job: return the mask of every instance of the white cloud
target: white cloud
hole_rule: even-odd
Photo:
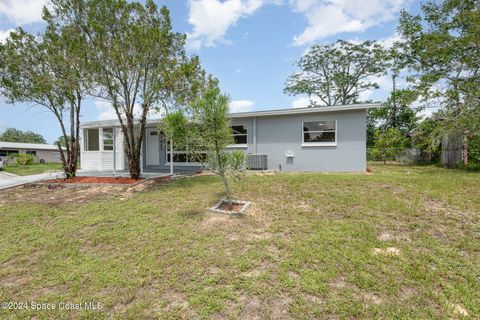
[[[323,102],[318,98],[314,96],[310,98],[306,97],[302,96],[304,97],[299,97],[295,99],[292,103],[292,108],[305,108],[310,106],[311,105],[311,101],[315,102],[318,105],[324,105],[324,102]]]
[[[295,36],[293,40],[294,45],[300,46],[344,32],[362,32],[370,28],[395,19],[398,13],[410,0],[289,0],[288,2],[293,11],[305,15],[307,22],[307,26],[302,33]],[[229,43],[225,36],[230,27],[235,26],[240,19],[250,16],[263,6],[269,4],[279,5],[284,4],[284,0],[189,0],[189,14],[188,21],[193,26],[193,30],[188,36],[188,47],[197,50],[204,46],[210,47],[220,42]],[[248,31],[243,37],[248,37]]]
[[[9,21],[13,23],[18,25],[27,24],[38,22],[42,20],[42,10],[45,5],[49,4],[49,0],[0,0],[0,16],[4,16]]]
[[[117,116],[115,111],[109,102],[101,100],[95,100],[94,103],[96,107],[100,112],[99,117],[98,115],[98,120],[110,120],[117,119]]]
[[[4,42],[9,36],[10,34],[10,32],[14,31],[13,29],[9,29],[4,31],[0,30],[0,43]]]
[[[242,112],[246,112],[251,111],[255,103],[253,101],[247,100],[234,100],[230,102],[230,111],[233,113]]]
[[[369,28],[391,20],[396,18],[396,15],[408,0],[366,0],[362,1],[354,0],[333,0],[329,1],[309,0],[289,0],[294,11],[304,14],[307,20],[308,26],[302,33],[294,37],[294,45],[299,46],[343,32],[362,32]]]
[[[114,120],[118,119],[116,112],[108,101],[96,99],[94,103],[99,112],[100,112],[98,116],[98,120]],[[160,117],[165,113],[162,111],[152,110],[148,112],[147,118],[158,118]],[[140,104],[136,104],[134,108],[134,114],[135,118],[139,118],[141,115],[141,108]]]
[[[386,49],[390,49],[393,45],[394,43],[403,41],[402,40],[402,38],[396,31],[395,33],[388,37],[384,38],[378,40],[377,43],[381,45]]]
[[[188,47],[192,49],[197,50],[204,46],[210,47],[219,42],[230,43],[225,39],[225,35],[230,27],[236,25],[239,19],[247,17],[254,13],[266,3],[280,4],[280,0],[227,0],[223,1],[217,0],[189,0],[189,14],[188,21],[193,27],[192,33],[188,34]],[[243,37],[248,37],[248,31]]]

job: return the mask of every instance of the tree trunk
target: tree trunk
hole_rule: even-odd
[[[225,175],[225,168],[221,158],[221,151],[219,146],[217,142],[215,142],[215,155],[217,159],[218,168],[218,172],[222,179],[225,188],[229,210],[233,210],[232,196],[228,181]]]
[[[141,169],[139,155],[137,155],[135,151],[131,151],[128,157],[129,170],[130,176],[133,179],[139,179],[141,176]]]
[[[228,181],[223,170],[222,172],[221,170],[220,175],[224,184],[225,190],[226,190],[227,200],[230,212],[232,209],[233,211],[233,205],[231,191],[229,186]]]

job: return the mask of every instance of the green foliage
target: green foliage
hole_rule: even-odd
[[[75,175],[77,164],[80,117],[80,111],[83,98],[89,93],[91,82],[89,77],[90,69],[86,57],[87,50],[86,44],[78,26],[71,23],[61,23],[54,20],[50,11],[45,8],[43,12],[43,18],[46,23],[46,29],[36,36],[28,33],[21,28],[10,33],[4,44],[0,44],[0,93],[5,96],[10,103],[23,102],[48,109],[54,115],[58,122],[65,140],[65,151],[60,154],[66,175]]]
[[[15,160],[17,164],[22,166],[26,166],[30,164],[34,161],[35,157],[31,154],[21,153],[22,154],[18,154],[15,158]]]
[[[194,131],[196,128],[192,124],[187,118],[183,110],[175,110],[174,112],[167,114],[162,120],[162,124],[158,127],[164,132],[165,139],[170,140],[174,140],[176,145],[181,146],[187,146],[190,139],[194,137],[195,133]]]
[[[59,145],[63,147],[66,147],[67,145],[67,141],[63,135],[59,137],[58,138],[54,143],[54,145]],[[72,138],[73,137],[67,136],[67,139],[70,141]]]
[[[138,178],[140,174],[140,156],[147,115],[151,110],[162,109],[169,111],[178,105],[188,105],[196,98],[204,74],[197,57],[188,58],[184,49],[186,35],[173,32],[169,11],[165,6],[159,8],[153,0],[148,0],[144,3],[119,0],[54,0],[54,21],[71,21],[81,32],[87,41],[87,56],[95,86],[98,90],[94,94],[110,102],[116,113],[125,137],[125,146],[131,178]],[[141,130],[133,130],[137,122]]]
[[[473,165],[480,165],[480,132],[468,139],[468,152],[469,162]]]
[[[439,149],[440,139],[437,132],[439,124],[439,122],[435,121],[431,118],[426,118],[421,122],[417,125],[412,141],[413,145],[418,148],[426,151],[436,153]]]
[[[409,140],[399,129],[391,128],[383,132],[379,130],[375,132],[375,141],[374,148],[371,152],[372,157],[382,161],[385,163],[387,161],[395,161],[397,156],[399,156],[409,145]]]
[[[440,121],[440,133],[451,133],[470,134],[480,129],[480,107],[478,100],[480,93],[480,66],[478,62],[480,58],[480,47],[476,44],[480,43],[480,2],[475,0],[446,0],[442,2],[428,1],[422,7],[422,15],[411,15],[403,10],[400,21],[399,31],[404,41],[402,47],[407,56],[411,75],[408,80],[426,100],[434,99],[441,104],[442,109],[437,117]]]
[[[387,65],[384,57],[385,53],[379,44],[369,41],[358,44],[340,40],[333,44],[312,46],[308,52],[296,63],[300,70],[288,78],[284,92],[292,95],[305,94],[310,98],[315,97],[321,100],[322,104],[329,106],[340,104],[344,105],[358,102],[360,93],[367,90],[378,88],[378,84],[370,78],[383,74]],[[311,99],[311,105],[316,106],[315,102]]]
[[[0,141],[9,142],[31,143],[46,144],[46,141],[42,135],[29,131],[23,131],[12,128],[8,128],[1,134],[0,135]]]
[[[376,127],[383,131],[393,128],[401,131],[405,136],[416,127],[418,119],[419,119],[417,115],[418,111],[410,107],[417,97],[414,91],[404,89],[402,90],[397,90],[391,93],[390,97],[379,107],[381,108],[374,109],[369,112],[370,120],[376,122]]]

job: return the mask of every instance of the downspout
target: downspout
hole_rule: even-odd
[[[253,153],[256,154],[257,152],[257,132],[256,117],[253,117],[253,146],[254,148]]]

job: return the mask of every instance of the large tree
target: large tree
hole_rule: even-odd
[[[297,63],[299,71],[288,78],[284,91],[289,94],[296,95],[303,94],[308,96],[312,106],[319,105],[315,100],[319,100],[321,105],[331,106],[336,105],[344,105],[359,102],[359,96],[364,91],[378,88],[378,84],[374,81],[374,77],[383,74],[385,70],[384,50],[380,45],[370,41],[356,43],[340,40],[333,44],[312,46],[309,50]]]
[[[463,134],[465,138],[464,162],[467,163],[467,138],[479,134],[480,128],[480,2],[476,0],[446,0],[442,2],[430,1],[422,5],[422,15],[412,15],[403,10],[401,16],[399,30],[404,42],[404,50],[408,54],[410,70],[412,75],[408,78],[425,100],[435,99],[441,108],[437,116],[443,129],[441,133]]]
[[[185,35],[173,32],[168,9],[164,7],[160,8],[151,0],[147,0],[145,4],[120,0],[53,0],[57,20],[64,20],[78,25],[88,42],[89,61],[94,65],[93,74],[97,91],[94,95],[109,102],[115,110],[122,129],[128,161],[130,176],[135,179],[140,177],[141,148],[144,135],[147,116],[154,109],[167,109],[186,104],[196,94],[195,79],[199,71],[199,60],[195,57],[189,59],[184,52]]]
[[[417,100],[418,96],[417,92],[403,86],[399,88],[398,79],[403,80],[406,76],[405,71],[408,60],[399,42],[395,42],[392,46],[386,50],[384,57],[386,65],[386,74],[391,78],[391,89],[389,97],[385,101],[379,108],[370,111],[370,116],[377,121],[377,125],[380,130],[385,131],[391,128],[398,129],[406,135],[415,128],[418,118],[417,116],[418,110],[412,107],[413,103]]]
[[[4,132],[0,134],[0,141],[9,142],[32,143],[46,144],[46,141],[42,135],[40,134],[35,133],[31,131],[23,131],[13,128],[7,128]]]
[[[88,80],[88,68],[86,62],[86,47],[78,28],[71,24],[59,24],[54,22],[49,11],[44,8],[43,17],[47,24],[46,30],[36,37],[20,28],[10,34],[5,43],[0,45],[0,84],[1,92],[11,103],[22,102],[43,107],[51,111],[59,123],[65,142],[65,148],[58,146],[66,177],[72,177],[76,174],[78,159],[78,147],[81,105],[88,92],[91,84]]]

